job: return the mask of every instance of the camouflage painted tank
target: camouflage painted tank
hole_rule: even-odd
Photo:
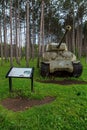
[[[59,76],[66,76],[66,75],[75,77],[79,77],[82,73],[82,66],[80,62],[80,61],[77,60],[75,55],[72,52],[68,51],[67,47],[65,43],[62,43],[63,39],[65,36],[68,30],[70,30],[70,26],[67,26],[66,32],[65,33],[59,44],[57,43],[53,43],[47,44],[46,49],[46,53],[45,51],[42,57],[41,68],[41,75],[44,76],[54,75]]]

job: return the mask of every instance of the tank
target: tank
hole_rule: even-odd
[[[41,64],[41,75],[45,77],[52,75],[57,76],[63,76],[61,77],[65,76],[78,77],[82,74],[82,69],[83,69],[82,65],[79,60],[78,61],[76,57],[72,52],[71,53],[68,49],[65,42],[64,44],[63,41],[63,40],[67,33],[67,32],[71,30],[71,26],[70,25],[66,26],[66,30],[64,35],[63,36],[60,42],[58,43],[50,43],[46,45],[46,50],[43,54]]]

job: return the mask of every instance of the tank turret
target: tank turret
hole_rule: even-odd
[[[68,51],[66,44],[67,43],[63,43],[63,40],[67,33],[67,32],[71,30],[71,26],[69,24],[67,27],[66,25],[66,29],[65,33],[62,38],[60,42],[58,43],[51,43],[47,44],[46,48],[46,52],[43,53],[41,65],[41,75],[44,76],[54,75],[58,76],[69,75],[67,76],[79,77],[82,73],[82,66],[80,62],[80,61],[77,60],[75,55],[72,52]]]

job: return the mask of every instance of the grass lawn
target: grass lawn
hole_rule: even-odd
[[[44,79],[39,75],[39,71],[36,67],[36,61],[30,61],[30,67],[35,67],[34,78],[34,88],[35,92],[33,93],[32,94],[29,85],[30,87],[30,80],[21,78],[17,79],[13,79],[13,89],[17,90],[21,90],[20,96],[21,96],[33,99],[42,99],[46,97],[47,96],[54,96],[55,98],[56,99],[52,102],[51,103],[32,107],[24,111],[12,112],[14,111],[6,109],[1,103],[0,104],[0,130],[87,130],[87,84],[83,84],[63,85],[55,84],[43,83],[37,82],[37,79],[46,80],[48,79]],[[10,67],[9,64],[11,63],[7,62],[2,66],[0,66],[0,102],[6,98],[13,98],[17,96],[16,93],[9,93],[9,89],[8,80],[5,76]],[[84,59],[82,59],[83,68],[83,72],[81,76],[77,79],[75,80],[82,80],[87,81],[87,64],[86,64]],[[25,64],[23,60],[20,67],[25,67]],[[57,80],[62,80],[62,78],[57,78]],[[15,62],[14,65],[14,66],[18,66]],[[74,78],[68,78],[71,79],[76,79]]]

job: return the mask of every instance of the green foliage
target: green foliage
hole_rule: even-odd
[[[9,63],[6,63],[2,66],[0,66],[0,101],[1,101],[6,98],[13,98],[17,96],[34,99],[42,99],[47,96],[52,96],[56,97],[54,101],[50,103],[38,106],[35,106],[24,111],[17,112],[13,112],[13,111],[6,109],[0,102],[0,130],[86,130],[87,128],[87,86],[86,84],[82,84],[64,85],[43,83],[38,82],[37,79],[47,80],[47,77],[46,79],[42,78],[39,74],[39,70],[36,67],[36,59],[30,61],[30,67],[33,66],[34,66],[35,70],[34,75],[34,88],[35,92],[33,93],[31,93],[30,86],[30,80],[24,79],[13,79],[13,93],[9,93],[8,84],[8,79],[5,78],[5,76],[10,67],[9,68]],[[83,75],[76,80],[87,80],[87,64],[85,64],[85,60],[84,57],[81,61],[83,65]],[[22,60],[21,65],[21,67],[25,67],[25,63],[24,60]],[[14,61],[14,66],[19,66],[15,63]],[[57,78],[57,80],[62,80],[62,78]],[[75,78],[71,78],[69,79],[73,79]]]

